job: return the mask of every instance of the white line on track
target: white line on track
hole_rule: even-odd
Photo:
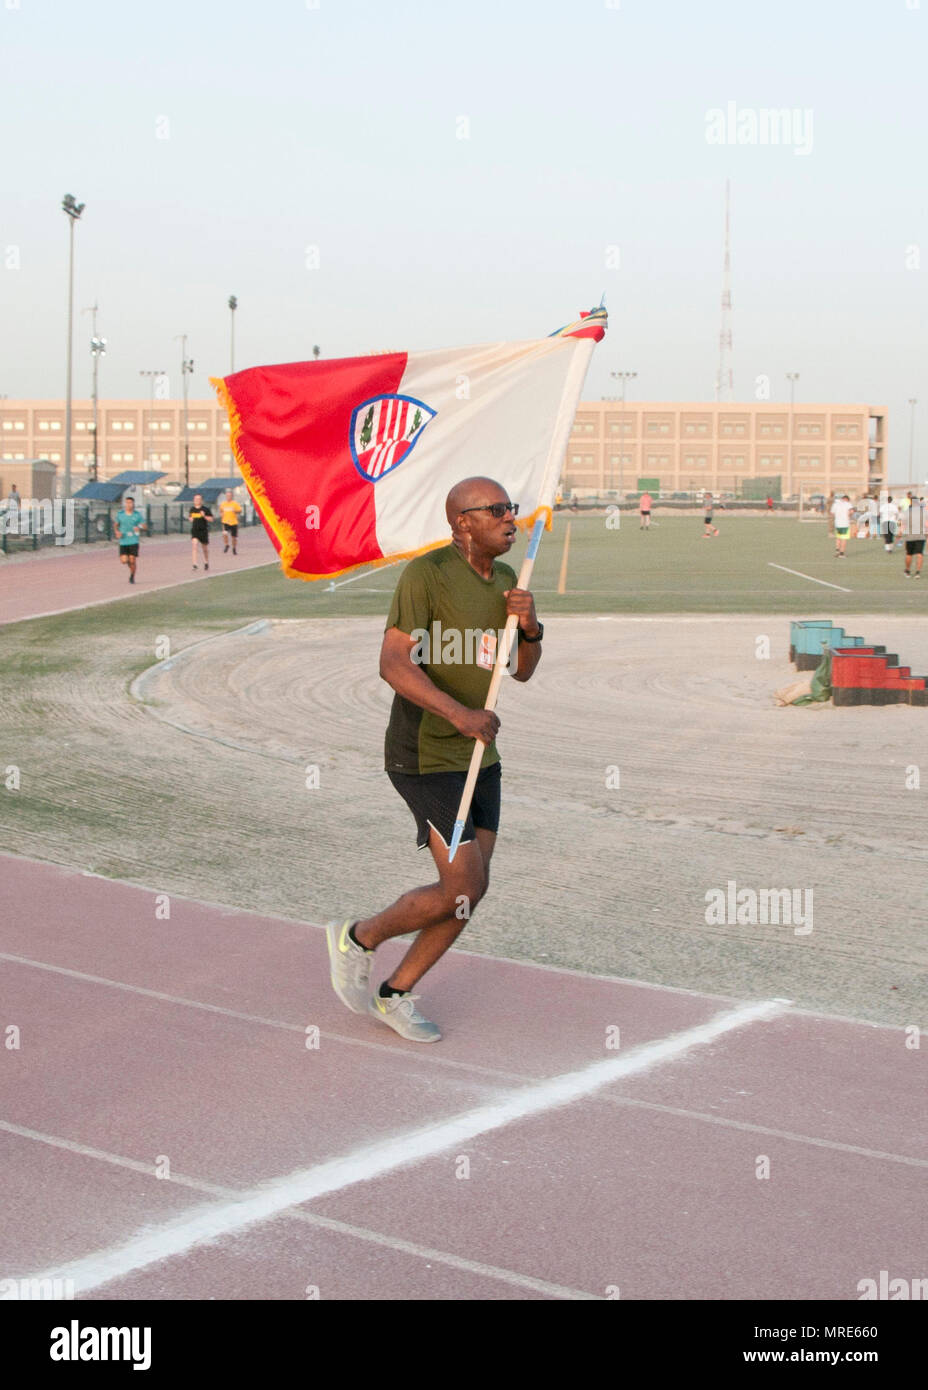
[[[162,583],[146,585],[143,579],[139,586],[128,593],[118,593],[109,597],[77,603],[64,608],[28,614],[18,617],[0,620],[0,626],[6,626],[29,621],[81,611],[94,607],[139,597],[192,583],[209,583],[211,579],[277,564],[278,561],[266,559],[235,567],[236,569],[203,576],[195,580],[190,578]]]
[[[388,569],[401,562],[397,560],[387,565],[377,567],[351,576],[338,582],[330,581],[326,588],[329,591],[363,578],[378,574],[383,570]]]
[[[300,1209],[293,1209],[282,1214],[286,1218],[432,1262],[443,1264],[470,1274],[493,1279],[551,1297],[569,1300],[599,1300],[603,1296],[559,1285],[511,1270],[467,1259],[456,1255]],[[155,1165],[0,1120],[0,1131],[61,1150],[155,1178]],[[235,1200],[239,1194],[236,1190],[177,1173],[172,1168],[170,1181],[175,1185],[219,1198]]]
[[[225,1007],[111,979],[7,953],[0,953],[0,960],[44,971],[91,984],[100,985],[173,1005],[199,1010],[244,1022],[305,1035],[305,1025],[246,1013]],[[518,1074],[443,1057],[434,1056],[431,1048],[425,1056],[419,1049],[416,1054],[411,1054],[405,1049],[398,1054],[396,1047],[389,1044],[338,1034],[328,1029],[323,1029],[321,1036],[337,1043],[388,1054],[393,1058],[417,1056],[423,1063],[487,1077],[494,1081],[510,1081],[520,1082],[531,1079]]]
[[[783,571],[821,585],[849,593],[853,592],[852,590],[839,585],[824,581],[797,571],[788,568],[773,562],[768,562],[769,566],[779,569]]]
[[[755,1123],[661,1104],[624,1096],[610,1095],[604,1098],[610,1104],[645,1110],[746,1132],[761,1134],[788,1141],[871,1159],[928,1169],[928,1159],[919,1157],[871,1149],[838,1141],[786,1131]]]
[[[396,1171],[515,1122],[577,1101],[612,1083],[677,1059],[740,1028],[781,1015],[789,1006],[789,1001],[776,999],[745,1004],[679,1034],[635,1048],[626,1055],[597,1061],[580,1069],[541,1081],[450,1119],[369,1144],[344,1155],[264,1183],[228,1202],[204,1206],[154,1229],[147,1228],[123,1243],[91,1254],[58,1269],[32,1277],[72,1279],[81,1295],[129,1274],[279,1216],[298,1205]]]

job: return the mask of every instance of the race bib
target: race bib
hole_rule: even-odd
[[[485,669],[493,670],[495,663],[497,644],[497,635],[491,631],[485,631],[482,635],[477,657],[477,665]]]

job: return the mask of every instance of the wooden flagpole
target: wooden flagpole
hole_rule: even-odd
[[[449,863],[453,860],[460,843],[486,746],[479,738],[475,743],[466,781],[454,826],[449,854]],[[491,711],[495,708],[503,671],[509,662],[513,639],[518,623],[518,615],[510,614],[507,619],[491,680],[484,708]],[[543,514],[534,523],[529,545],[518,576],[517,587],[524,590],[529,584],[546,519]]]
[[[585,336],[581,339],[565,384],[558,427],[552,440],[538,508],[550,512],[582,387],[595,345],[594,339]],[[475,744],[452,835],[448,858],[453,861],[463,833],[486,745],[478,739]],[[518,622],[517,615],[509,614],[499,647],[484,708],[492,711],[495,707],[503,671],[509,661],[513,638]],[[517,587],[523,589],[529,585],[547,514],[536,517],[528,548],[519,573]],[[568,332],[562,336],[574,336]]]

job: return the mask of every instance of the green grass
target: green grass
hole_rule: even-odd
[[[727,515],[720,512],[718,539],[703,540],[701,516],[660,516],[648,534],[639,530],[637,516],[624,513],[619,530],[607,529],[605,516],[572,516],[566,595],[556,594],[567,517],[561,513],[542,541],[532,583],[542,613],[596,612],[659,613],[769,613],[802,617],[857,612],[922,613],[928,591],[928,572],[922,586],[903,579],[902,551],[887,556],[880,541],[850,541],[846,561],[834,560],[834,545],[823,524]],[[9,675],[26,676],[26,653],[32,652],[28,670],[40,675],[43,667],[85,655],[96,637],[123,637],[133,672],[144,667],[156,634],[185,632],[191,640],[262,618],[342,617],[385,613],[401,566],[383,567],[329,588],[329,581],[287,580],[275,564],[87,609],[13,625],[0,631],[0,656]],[[843,587],[851,592],[822,586],[773,567],[773,563]],[[517,570],[526,546],[522,536],[509,560]],[[70,657],[54,649],[63,639],[72,649]]]

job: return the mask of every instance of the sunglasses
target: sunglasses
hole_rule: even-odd
[[[484,510],[489,511],[495,519],[501,519],[505,516],[507,512],[511,512],[514,518],[518,515],[519,509],[519,503],[505,502],[501,502],[463,509],[462,514],[469,512]]]

